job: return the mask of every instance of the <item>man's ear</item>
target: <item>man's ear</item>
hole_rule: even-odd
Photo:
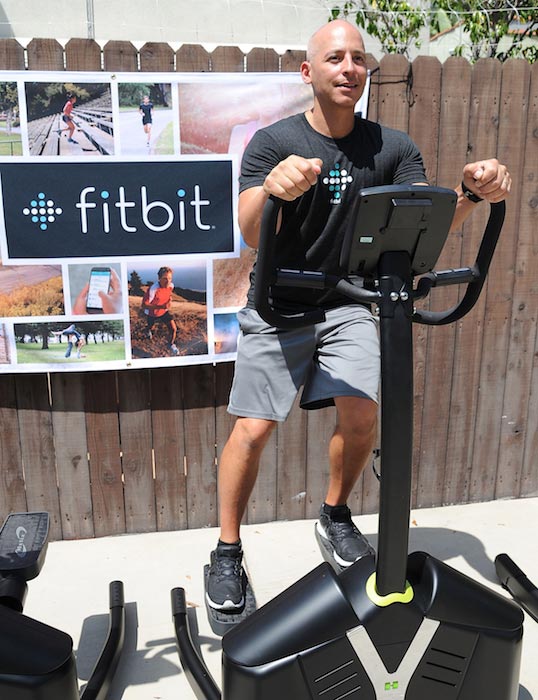
[[[305,84],[311,84],[312,80],[311,79],[311,65],[309,61],[303,61],[300,67],[300,71],[302,79]]]

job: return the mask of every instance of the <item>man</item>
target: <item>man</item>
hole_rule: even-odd
[[[373,551],[352,521],[346,502],[373,448],[376,432],[379,350],[376,322],[370,310],[330,291],[281,288],[274,290],[273,303],[284,313],[318,307],[325,309],[326,321],[306,329],[279,331],[266,325],[255,312],[251,288],[247,307],[239,312],[241,335],[228,411],[238,417],[219,463],[220,539],[211,556],[207,601],[215,609],[230,610],[242,608],[240,523],[256,479],[261,453],[277,421],[285,420],[301,385],[303,408],[317,408],[335,403],[338,421],[329,446],[329,487],[316,525],[317,537],[342,567]],[[283,200],[276,246],[277,266],[339,273],[338,258],[354,195],[363,187],[393,184],[427,184],[421,154],[407,135],[355,117],[354,108],[364,89],[367,73],[364,45],[358,29],[344,20],[333,20],[312,36],[301,71],[303,81],[313,86],[314,108],[258,131],[244,153],[240,178],[239,223],[245,241],[254,248],[258,245],[261,215],[270,194]],[[505,166],[492,159],[465,165],[452,227],[456,231],[482,198],[494,203],[506,197],[512,181]]]
[[[68,142],[73,143],[79,143],[73,139],[73,135],[75,130],[75,124],[72,115],[73,108],[75,103],[77,99],[75,95],[68,95],[67,100],[63,108],[62,113],[62,120],[66,123],[66,127],[60,131],[64,130],[68,130]]]
[[[162,267],[158,271],[158,281],[149,287],[144,296],[142,302],[142,306],[147,317],[147,332],[148,338],[152,339],[152,329],[156,321],[163,323],[167,326],[169,333],[169,347],[172,355],[178,355],[179,351],[175,343],[177,328],[175,320],[173,316],[169,311],[171,303],[171,297],[174,286],[172,281],[173,273],[170,267]]]

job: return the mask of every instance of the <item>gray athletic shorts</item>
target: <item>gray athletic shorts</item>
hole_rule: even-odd
[[[239,416],[285,421],[302,385],[301,408],[314,409],[334,404],[333,398],[340,396],[358,396],[376,401],[380,375],[380,358],[377,319],[364,306],[350,305],[327,310],[325,321],[308,327],[290,330],[278,330],[264,322],[255,309],[245,308],[239,311],[238,318],[241,331],[239,338],[235,371],[227,412]]]

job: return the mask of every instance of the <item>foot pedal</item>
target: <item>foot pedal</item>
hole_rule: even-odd
[[[206,595],[204,597],[208,618],[212,631],[217,635],[222,636],[228,631],[243,621],[256,610],[256,600],[245,570],[242,568],[244,596],[245,603],[243,608],[226,612],[212,608],[207,601],[207,584],[210,565],[206,564],[204,567],[204,587]]]
[[[15,577],[21,580],[28,581],[36,577],[41,570],[45,559],[49,526],[49,515],[45,512],[35,512],[31,513],[11,513],[5,520],[0,531],[0,577]]]

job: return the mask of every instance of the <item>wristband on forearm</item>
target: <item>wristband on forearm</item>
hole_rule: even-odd
[[[480,197],[473,192],[465,185],[463,181],[462,180],[461,185],[462,191],[464,196],[470,201],[474,203],[477,203],[483,201],[483,198]]]

